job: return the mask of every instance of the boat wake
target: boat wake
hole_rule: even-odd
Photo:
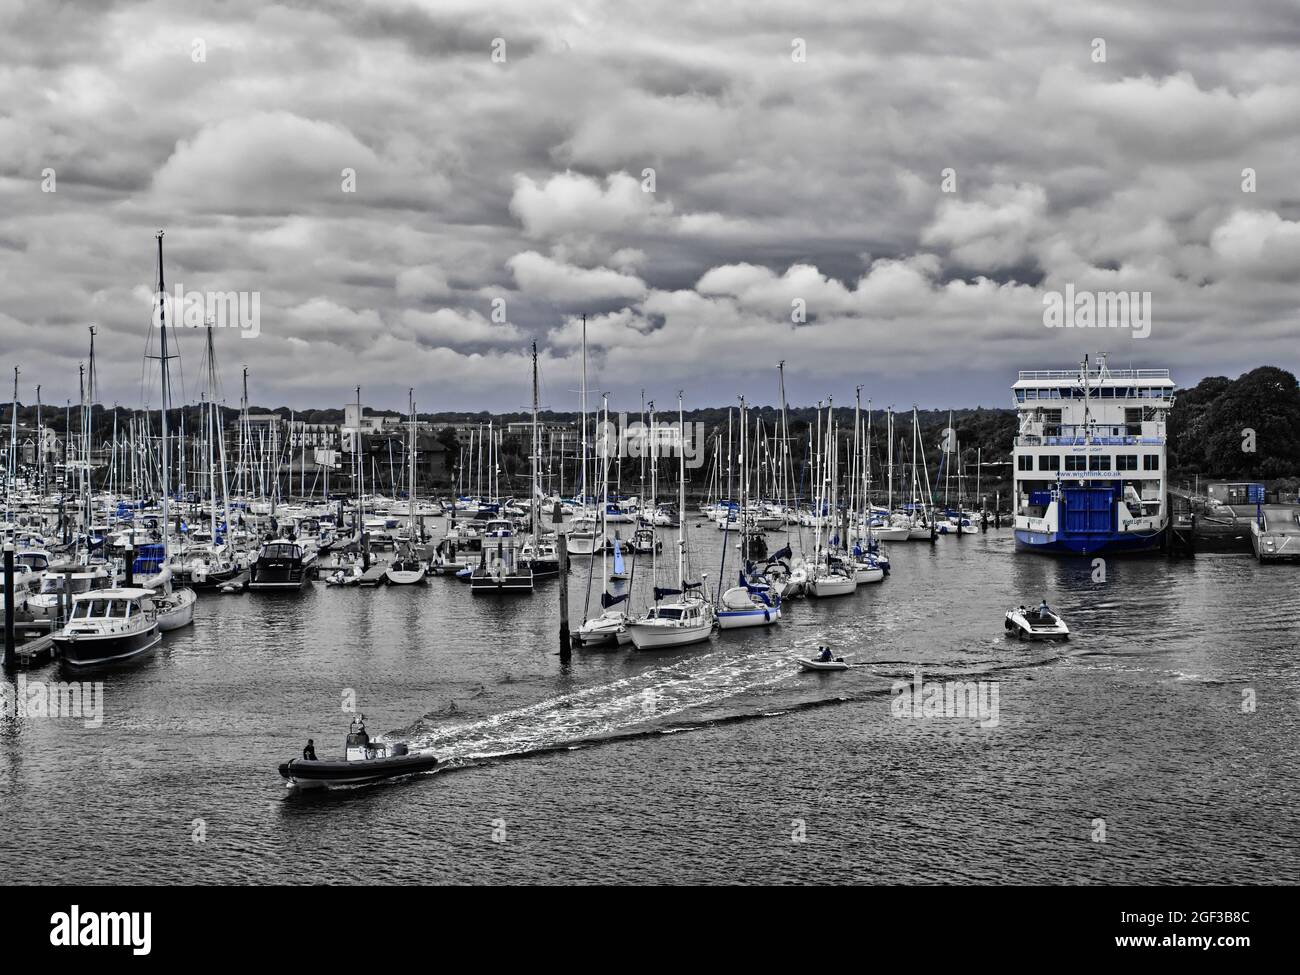
[[[644,671],[610,683],[593,686],[467,722],[429,724],[423,720],[406,733],[413,748],[432,749],[449,762],[460,763],[576,747],[628,736],[683,730],[678,722],[689,711],[693,716],[723,702],[751,693],[764,694],[776,685],[796,678],[788,654],[762,653],[719,660],[714,656],[690,658]],[[713,721],[720,715],[708,714],[704,720]]]

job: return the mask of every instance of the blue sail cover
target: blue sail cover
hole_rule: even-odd
[[[740,578],[740,585],[753,595],[757,595],[762,602],[768,606],[774,605],[770,596],[770,587],[765,584],[755,584],[750,582],[742,572]]]
[[[673,595],[682,595],[682,589],[654,587],[654,601],[658,602],[666,596]]]
[[[628,593],[621,594],[616,596],[604,591],[601,596],[601,602],[602,608],[608,608],[628,599]]]
[[[766,563],[770,565],[774,562],[791,558],[793,553],[791,548],[787,545],[767,558]]]

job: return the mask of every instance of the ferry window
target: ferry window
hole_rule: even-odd
[[[1038,400],[1038,389],[1030,389],[1025,391],[1026,393],[1026,398],[1030,400]]]
[[[1028,455],[1022,455],[1017,458],[1018,470],[1023,471],[1031,471],[1033,468],[1033,457]]]
[[[1065,457],[1065,467],[1066,471],[1082,471],[1087,469],[1087,458],[1083,456],[1073,455]]]
[[[1060,471],[1060,455],[1040,455],[1038,459],[1038,469],[1041,471]]]
[[[1159,456],[1154,454],[1149,454],[1143,456],[1143,469],[1149,471],[1159,470]]]
[[[1118,455],[1116,459],[1116,470],[1137,470],[1137,455]]]
[[[1106,471],[1111,469],[1111,457],[1108,455],[1094,455],[1089,458],[1089,470],[1096,471]]]

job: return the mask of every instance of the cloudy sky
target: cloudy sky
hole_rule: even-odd
[[[142,389],[158,228],[166,231],[168,289],[258,293],[260,335],[217,330],[226,401],[237,402],[239,367],[249,365],[252,400],[268,406],[338,406],[361,383],[367,404],[401,408],[412,385],[422,409],[516,409],[530,402],[527,346],[539,342],[545,406],[576,408],[582,312],[588,316],[591,388],[613,391],[613,407],[636,408],[642,387],[662,405],[684,388],[689,406],[776,400],[778,360],[785,360],[790,400],[848,402],[858,384],[876,405],[1005,405],[1016,368],[1070,367],[1087,351],[1109,350],[1112,365],[1170,366],[1181,383],[1270,363],[1296,369],[1300,313],[1300,10],[1294,0],[1131,2],[826,0],[813,4],[680,0],[670,6],[626,2],[327,0],[311,3],[0,0],[0,370],[22,366],[20,398],[73,399],[92,321],[103,401],[136,404],[157,394]],[[1152,333],[1044,328],[1044,292],[1066,289],[1152,293]],[[197,396],[202,342],[193,330],[180,335],[186,397]]]

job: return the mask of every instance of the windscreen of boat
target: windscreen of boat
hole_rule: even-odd
[[[293,559],[299,557],[299,552],[297,546],[290,544],[270,544],[265,547],[264,552],[264,556],[268,559]]]
[[[655,614],[656,618],[670,620],[681,620],[684,612],[679,608],[659,608]]]
[[[72,594],[84,593],[90,591],[92,587],[92,578],[85,576],[58,575],[46,576],[42,581],[41,593],[55,594],[62,591]],[[63,586],[59,585],[62,580]]]
[[[114,618],[123,619],[128,616],[130,604],[129,600],[94,599],[78,601],[74,605],[73,619],[99,619]]]
[[[44,571],[49,566],[49,560],[47,556],[29,553],[19,555],[17,560],[19,564],[28,566],[36,571]]]

